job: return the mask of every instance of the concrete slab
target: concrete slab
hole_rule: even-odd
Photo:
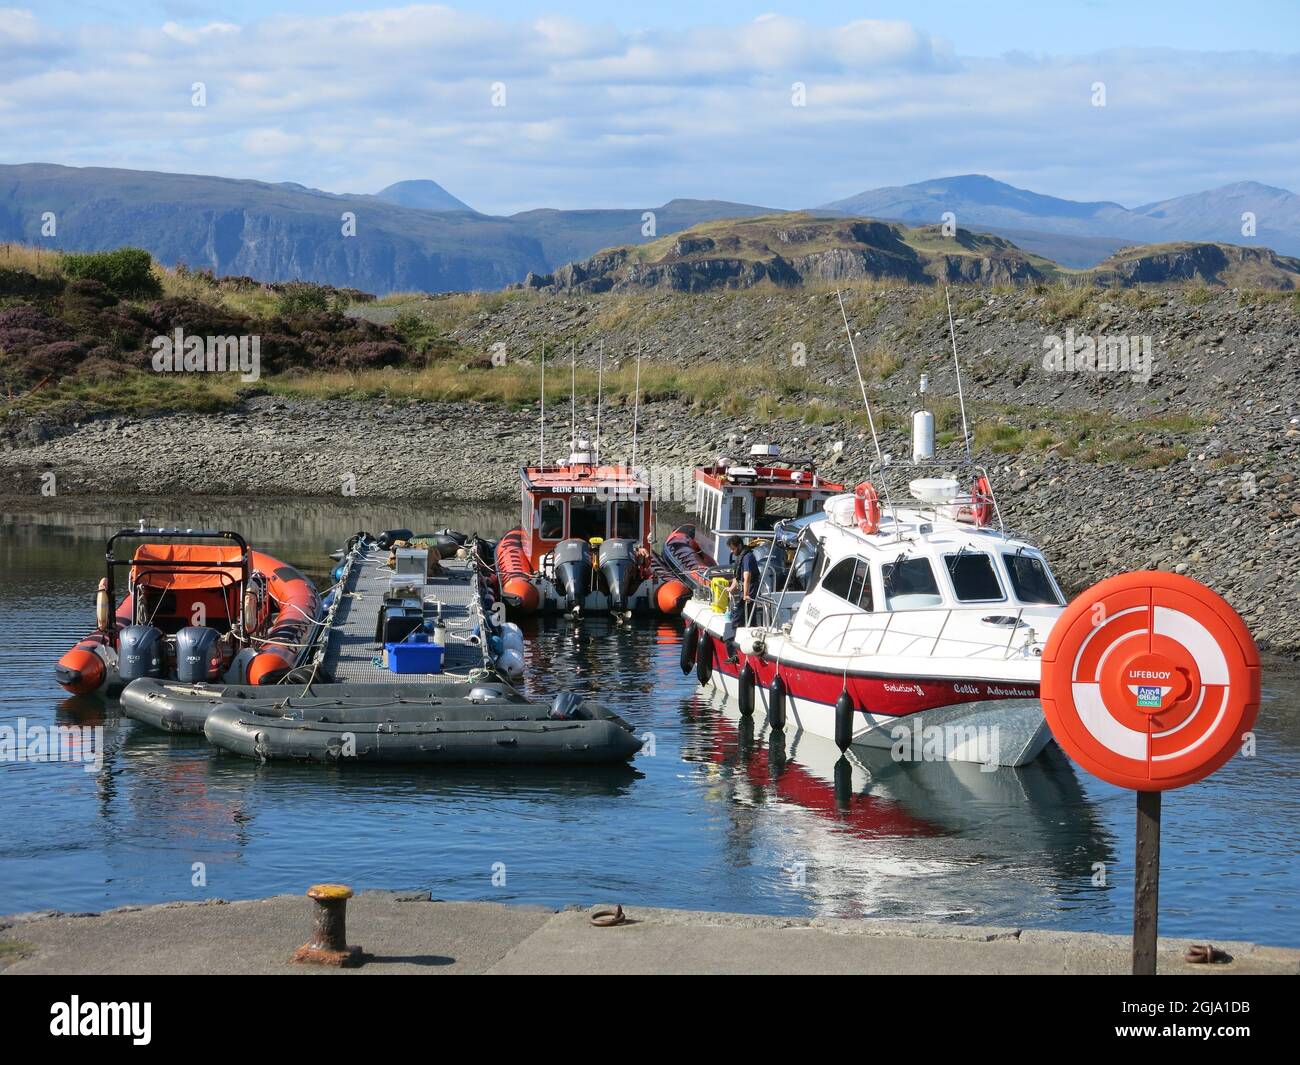
[[[374,956],[357,970],[320,969],[289,964],[289,955],[310,936],[312,904],[302,896],[280,896],[254,901],[191,903],[121,908],[92,916],[40,913],[0,918],[0,970],[10,974],[240,974],[359,975],[380,973],[621,974],[910,974],[943,973],[982,974],[1127,973],[1130,942],[1122,936],[890,921],[784,918],[738,914],[631,908],[625,925],[593,927],[587,911],[482,903],[432,902],[425,893],[361,892],[348,905],[348,939]],[[1190,940],[1162,939],[1159,966],[1167,974],[1300,974],[1300,950],[1217,941],[1234,959],[1226,965],[1191,965],[1181,960]]]

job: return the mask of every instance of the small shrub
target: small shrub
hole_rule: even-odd
[[[113,251],[90,253],[68,253],[61,258],[61,269],[69,278],[84,278],[100,282],[119,297],[128,298],[158,296],[162,291],[161,284],[153,272],[153,263],[149,252],[136,248],[121,248]]]
[[[281,292],[278,301],[278,312],[284,317],[296,317],[327,312],[330,308],[330,302],[326,290],[320,286],[303,283],[292,283],[285,286]]]

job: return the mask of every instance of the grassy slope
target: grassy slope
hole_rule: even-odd
[[[447,339],[450,332],[513,301],[543,301],[533,292],[389,296],[365,307],[365,315],[396,322],[399,333],[412,348],[430,341],[445,344],[436,362],[422,369],[396,368],[363,371],[297,372],[268,377],[250,386],[218,375],[160,375],[127,369],[109,380],[80,381],[76,376],[7,399],[5,407],[21,412],[57,415],[75,407],[78,418],[111,411],[140,417],[154,412],[220,410],[252,392],[324,399],[342,397],[396,401],[486,402],[516,408],[536,403],[540,373],[533,359],[492,368],[481,351]],[[976,403],[977,443],[1001,454],[1053,450],[1089,461],[1115,460],[1141,466],[1162,466],[1179,457],[1179,449],[1147,444],[1146,437],[1195,430],[1203,421],[1182,415],[1158,416],[1139,421],[1090,410],[1060,410],[1022,405]],[[840,423],[847,432],[865,428],[865,416],[843,389],[819,383],[791,367],[753,367],[739,383],[709,362],[685,367],[651,363],[642,366],[641,387],[645,400],[672,399],[753,421],[778,418],[814,424]],[[236,292],[217,288],[194,277],[155,267],[165,295],[217,302],[222,307],[259,318],[274,314],[280,297],[268,287]],[[1059,284],[1043,288],[1045,316],[1069,320],[1101,297],[1143,307],[1144,289],[1104,290],[1092,286]],[[0,265],[50,276],[58,272],[58,256],[33,249],[0,246]],[[605,300],[594,324],[608,326],[650,311],[655,297],[641,296]],[[900,364],[887,348],[863,353],[869,388],[881,388]],[[604,392],[611,404],[631,403],[635,369],[626,365],[605,373]],[[955,439],[959,428],[956,407],[940,401],[935,410],[940,441]],[[911,308],[917,318],[941,312],[942,291],[927,291]],[[580,398],[595,398],[596,374],[583,368],[576,377]],[[568,396],[567,374],[549,378],[547,396],[557,403]],[[886,426],[903,430],[905,413],[877,411]],[[1190,307],[1203,300],[1204,286],[1190,286],[1185,297]],[[1254,300],[1283,298],[1277,293],[1243,294]],[[880,292],[879,282],[843,287]],[[957,292],[956,313],[964,313],[962,293]],[[16,303],[7,296],[0,307]],[[1300,314],[1300,298],[1291,299]]]

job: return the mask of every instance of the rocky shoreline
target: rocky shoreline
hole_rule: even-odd
[[[0,452],[0,495],[34,501],[54,493],[58,497],[184,496],[295,497],[518,503],[518,466],[538,457],[538,413],[480,404],[388,403],[255,396],[221,413],[164,415],[145,419],[105,417],[70,426],[23,425],[8,435]],[[1149,568],[1185,573],[1217,589],[1245,618],[1263,650],[1300,656],[1300,612],[1296,608],[1300,559],[1300,431],[1283,419],[1228,418],[1182,435],[1188,456],[1158,470],[1075,460],[1055,454],[976,454],[988,467],[1007,523],[1040,543],[1070,595],[1117,571]],[[778,419],[751,424],[676,400],[644,404],[640,412],[636,464],[648,468],[662,506],[684,507],[690,500],[690,468],[719,454],[744,454],[754,442],[778,442],[786,454],[812,457],[827,475],[851,484],[867,475],[874,450],[865,434],[836,423],[813,425]],[[607,407],[601,423],[606,459],[630,459],[632,410]],[[564,450],[569,430],[567,407],[547,418],[547,456],[553,459]],[[881,446],[893,455],[906,455],[907,441],[897,432],[885,432]],[[579,416],[579,432],[593,433],[594,412]]]

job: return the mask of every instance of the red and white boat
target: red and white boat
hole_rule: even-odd
[[[986,471],[972,462],[968,447],[957,461],[934,462],[933,414],[914,413],[912,463],[890,462],[876,443],[879,488],[870,481],[822,500],[822,511],[778,523],[769,535],[751,527],[746,533],[771,539],[751,616],[736,618],[723,593],[699,587],[683,612],[689,622],[682,653],[683,671],[694,667],[700,684],[720,686],[747,713],[761,709],[774,729],[791,727],[833,739],[842,751],[855,744],[891,749],[899,760],[958,760],[1019,767],[1037,757],[1052,737],[1039,698],[1042,654],[1050,631],[1066,602],[1044,556],[1030,541],[1006,530]],[[710,468],[696,474],[702,484],[723,494],[721,508],[708,513],[728,515],[727,496],[738,490]],[[722,529],[705,534],[713,544],[722,538]],[[908,506],[894,501],[906,490]]]
[[[734,562],[726,541],[734,533],[748,540],[754,533],[769,534],[781,523],[819,515],[826,500],[844,491],[844,485],[821,478],[811,460],[782,458],[776,445],[759,443],[751,448],[748,462],[735,462],[723,456],[711,465],[697,467],[694,473],[695,490],[694,509],[701,521],[676,528],[665,540],[664,558],[677,574],[695,588],[707,585],[710,578]],[[756,545],[765,555],[765,540]]]
[[[587,441],[579,441],[565,462],[521,468],[523,523],[502,536],[494,555],[502,601],[515,613],[619,614],[678,614],[689,593],[687,585],[670,571],[653,547],[654,513],[651,484],[627,465],[603,465]]]

